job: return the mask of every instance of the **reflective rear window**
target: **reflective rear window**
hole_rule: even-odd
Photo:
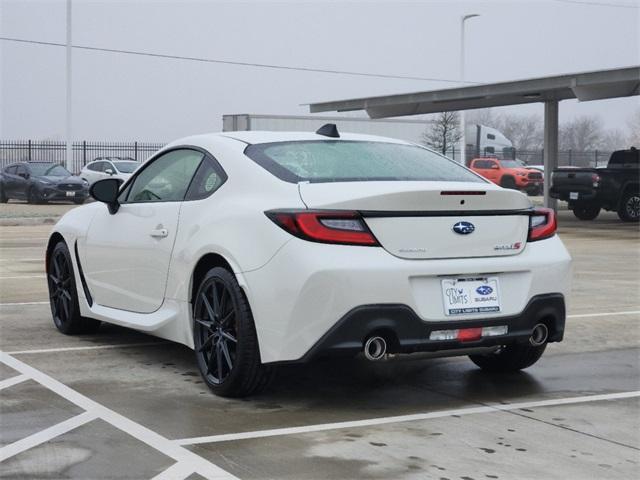
[[[360,181],[452,181],[485,183],[485,181],[450,159],[427,149],[417,146],[391,143],[364,141],[318,141],[314,140],[270,143],[251,145],[246,148],[244,153],[253,160],[278,178],[292,183],[307,181],[314,183]]]

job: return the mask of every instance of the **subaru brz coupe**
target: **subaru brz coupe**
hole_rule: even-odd
[[[571,258],[556,233],[556,219],[553,210],[533,207],[524,194],[494,185],[461,165],[420,145],[388,138],[341,133],[330,123],[314,133],[232,132],[194,136],[172,142],[143,164],[125,184],[115,178],[97,181],[90,190],[96,202],[69,211],[54,227],[47,246],[46,263],[51,309],[55,326],[65,335],[95,331],[102,321],[125,326],[192,347],[202,377],[214,393],[224,396],[245,396],[265,388],[277,364],[308,361],[323,356],[364,356],[371,361],[414,352],[434,352],[439,356],[468,355],[477,366],[490,371],[515,371],[531,366],[541,357],[548,343],[563,340],[566,302],[571,280]]]

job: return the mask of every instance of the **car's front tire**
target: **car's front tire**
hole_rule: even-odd
[[[546,348],[547,343],[537,346],[522,343],[524,344],[515,344],[502,346],[496,351],[488,354],[478,355],[469,355],[470,360],[484,370],[494,372],[515,372],[530,367],[540,359]]]
[[[84,333],[94,333],[102,323],[98,320],[82,317],[80,312],[75,279],[70,253],[65,242],[59,241],[49,254],[47,276],[51,311],[55,326],[61,332],[68,335]]]
[[[241,397],[257,393],[267,386],[273,375],[273,368],[262,364],[255,327],[249,304],[234,275],[223,267],[215,267],[208,271],[202,280],[193,301],[194,337],[194,348],[198,367],[203,379],[209,388],[217,395],[227,397]]]

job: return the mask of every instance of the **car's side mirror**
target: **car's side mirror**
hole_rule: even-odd
[[[110,178],[97,181],[90,188],[90,195],[96,200],[106,204],[111,214],[115,214],[118,210],[120,205],[118,201],[119,188],[121,184],[120,179],[112,179]]]
[[[112,175],[114,174],[114,173],[112,169],[108,168],[103,171],[107,174]]]
[[[30,174],[27,172],[26,173],[22,173],[18,175],[26,180],[28,180],[30,178]]]
[[[491,169],[499,169],[499,166],[495,164],[492,164],[491,167]]]

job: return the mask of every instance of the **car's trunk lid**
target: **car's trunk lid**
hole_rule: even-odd
[[[526,243],[530,218],[525,214],[531,207],[529,200],[521,193],[486,184],[427,182],[341,182],[337,183],[301,183],[299,187],[302,200],[311,209],[357,210],[361,213],[367,225],[383,247],[390,253],[401,258],[414,259],[457,258],[513,255],[522,251]]]

